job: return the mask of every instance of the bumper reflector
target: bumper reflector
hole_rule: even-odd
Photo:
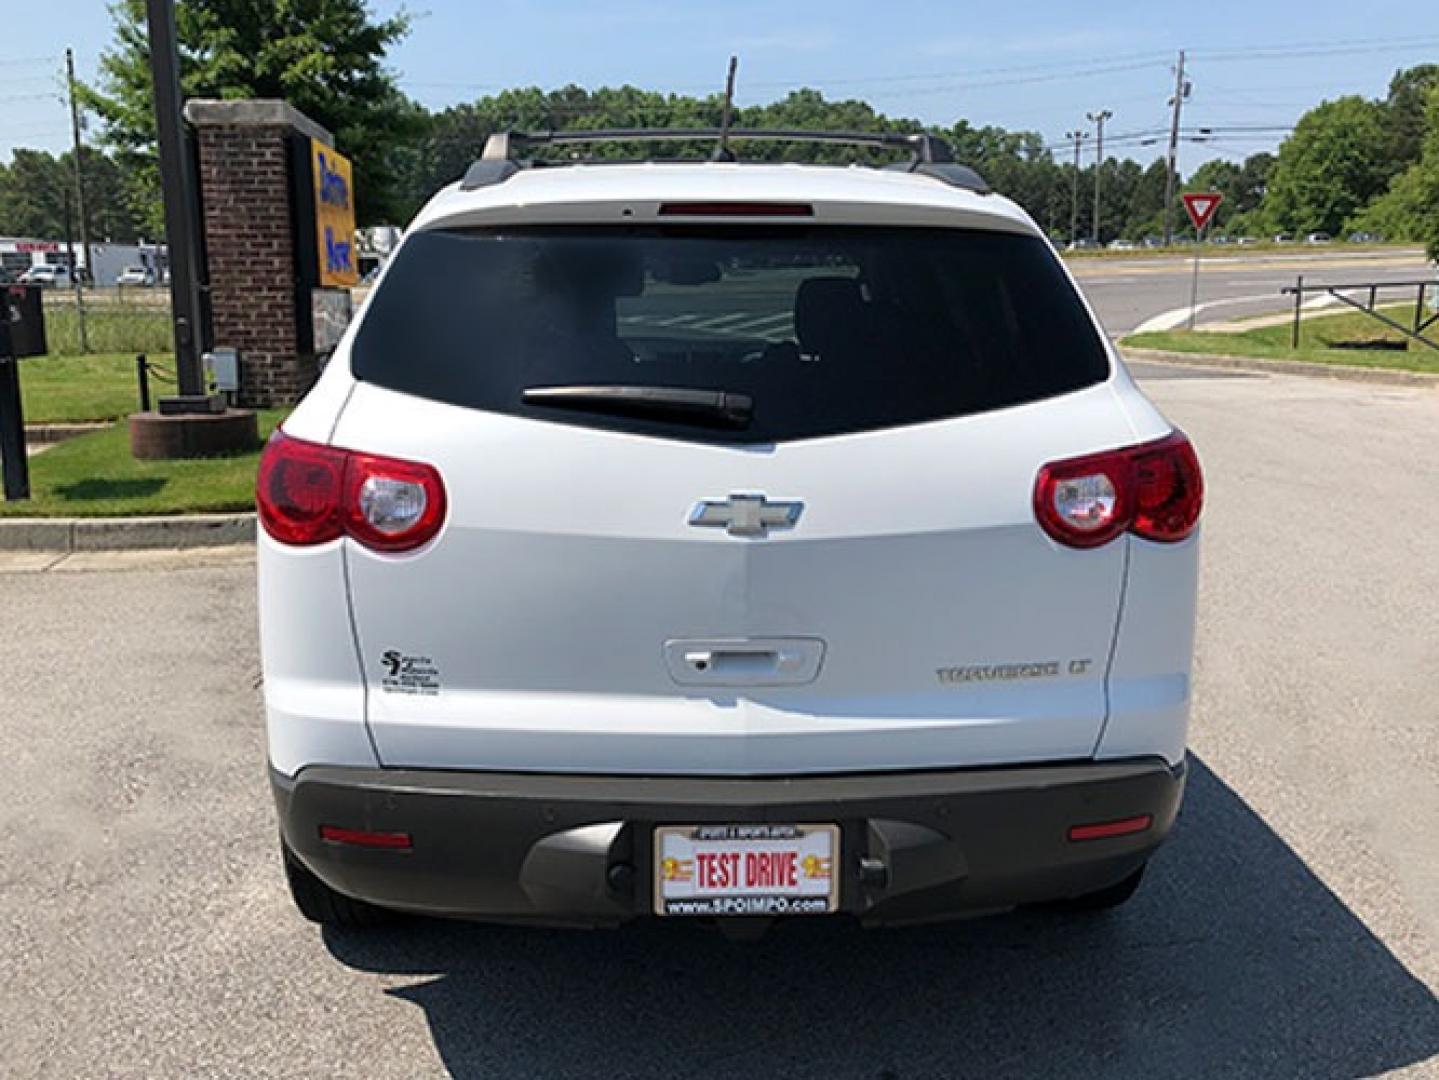
[[[322,825],[319,830],[322,839],[330,842],[365,847],[398,850],[408,850],[413,846],[409,833],[399,832],[379,832],[346,828],[329,825]]]
[[[1153,820],[1152,815],[1146,814],[1108,822],[1072,826],[1069,830],[1067,838],[1071,841],[1083,841],[1128,835],[1145,831],[1151,826]]]

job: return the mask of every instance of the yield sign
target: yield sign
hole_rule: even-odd
[[[1196,233],[1202,231],[1212,218],[1223,198],[1222,193],[1216,192],[1183,193],[1182,198],[1189,217],[1194,226]]]

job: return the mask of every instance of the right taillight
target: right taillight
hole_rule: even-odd
[[[1049,463],[1040,469],[1033,491],[1036,519],[1050,537],[1070,547],[1085,548],[1100,546],[1127,530],[1140,537],[1159,542],[1177,542],[1191,534],[1199,519],[1203,495],[1202,471],[1191,443],[1181,432],[1177,432],[1153,442]]]
[[[279,542],[299,546],[310,546],[349,536],[371,549],[389,552],[414,551],[434,537],[442,525],[446,507],[445,488],[438,472],[430,465],[321,445],[296,439],[277,431],[262,454],[257,483],[257,503],[260,521],[268,534]]]

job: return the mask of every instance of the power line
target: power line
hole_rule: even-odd
[[[1336,55],[1399,50],[1425,49],[1439,45],[1439,36],[1421,36],[1396,39],[1363,39],[1337,44],[1331,40],[1280,44],[1263,44],[1254,46],[1207,50],[1190,50],[1190,55],[1205,61],[1223,61]]]

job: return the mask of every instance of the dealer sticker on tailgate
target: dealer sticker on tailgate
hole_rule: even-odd
[[[837,909],[839,829],[833,824],[786,825],[753,823],[729,825],[668,826],[655,829],[655,913],[674,916],[717,916],[827,914]]]

